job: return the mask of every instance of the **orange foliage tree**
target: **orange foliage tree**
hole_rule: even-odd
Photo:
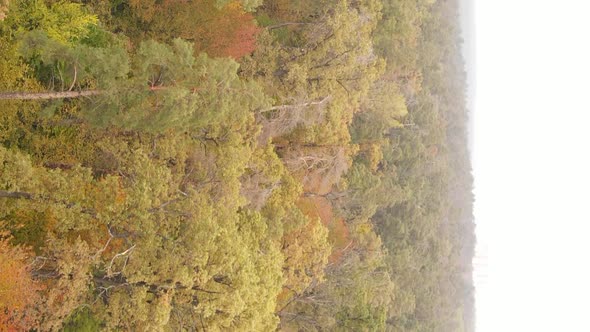
[[[142,21],[142,29],[146,29],[145,33],[152,38],[160,40],[169,40],[175,38],[185,39],[195,43],[195,52],[206,52],[209,56],[239,58],[254,51],[255,47],[256,37],[260,30],[251,14],[244,11],[240,2],[234,1],[220,8],[216,6],[216,0],[199,0],[193,1],[171,0],[158,1],[152,0],[130,0],[130,5],[134,15]]]
[[[199,25],[194,33],[196,48],[205,51],[212,56],[228,56],[236,59],[253,52],[255,48],[256,36],[259,33],[260,29],[255,23],[253,16],[249,13],[244,12],[239,2],[232,2],[219,10],[215,9],[211,10],[212,14],[211,21],[207,24]]]
[[[12,246],[9,242],[9,237],[7,232],[0,232],[0,331],[16,331],[27,330],[35,326],[37,319],[37,315],[35,306],[40,298],[38,291],[42,288],[40,284],[32,279],[30,271],[30,265],[26,265],[29,258],[28,250],[20,246]]]

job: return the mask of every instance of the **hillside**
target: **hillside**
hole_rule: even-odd
[[[51,1],[0,0],[0,288],[0,325],[9,330],[291,331],[474,331],[473,267],[474,238],[472,180],[467,140],[466,77],[462,58],[457,0],[329,0],[325,1],[201,0],[111,0]]]

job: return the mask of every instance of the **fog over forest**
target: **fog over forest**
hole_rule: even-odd
[[[476,85],[477,66],[476,59],[476,40],[475,36],[476,32],[475,11],[475,0],[460,0],[460,13],[461,35],[463,40],[462,49],[462,54],[465,61],[465,68],[467,75],[466,85],[467,89],[467,107],[469,114],[469,147],[471,152],[473,152],[473,132],[475,124],[474,116],[475,118],[475,100],[477,92]]]

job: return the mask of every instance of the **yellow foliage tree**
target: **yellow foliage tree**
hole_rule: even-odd
[[[298,296],[313,283],[317,284],[322,282],[324,277],[324,270],[328,262],[328,258],[331,252],[331,247],[328,241],[328,230],[321,222],[318,218],[314,218],[308,224],[285,235],[283,239],[283,252],[285,259],[283,270],[285,281],[283,288],[289,292],[291,296]],[[279,306],[284,304],[279,303]]]

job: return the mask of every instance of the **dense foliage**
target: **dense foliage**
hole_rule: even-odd
[[[474,331],[474,312],[471,262],[474,246],[470,165],[466,145],[465,78],[461,56],[456,1],[417,0],[247,0],[149,1],[127,0],[3,0],[0,9],[0,330],[141,331]]]

